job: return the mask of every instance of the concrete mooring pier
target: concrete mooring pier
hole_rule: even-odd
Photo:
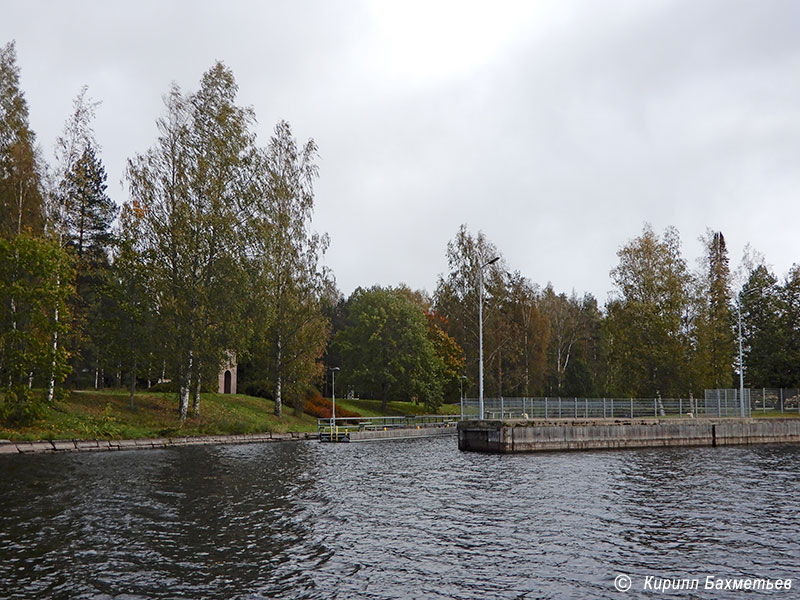
[[[675,418],[642,418],[638,419],[586,419],[480,420],[462,421],[458,423],[458,442],[460,450],[493,453],[519,453],[562,450],[611,449],[676,446],[719,446],[723,445],[800,442],[800,419],[763,419],[741,418],[703,419]]]

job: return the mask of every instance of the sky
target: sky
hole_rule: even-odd
[[[800,257],[800,3],[789,0],[491,0],[379,0],[73,1],[0,0],[0,45],[14,39],[32,126],[44,156],[52,161],[54,143],[83,84],[98,106],[94,128],[108,176],[109,194],[119,205],[128,199],[123,173],[127,159],[153,146],[164,95],[173,81],[190,93],[217,59],[232,69],[239,86],[238,103],[255,109],[259,142],[265,146],[277,121],[287,119],[300,143],[313,137],[319,148],[313,229],[331,236],[325,260],[345,297],[359,286],[404,284],[433,293],[438,278],[447,271],[446,246],[464,223],[473,234],[481,231],[500,249],[509,269],[560,292],[592,293],[603,304],[614,289],[608,272],[618,264],[617,249],[640,235],[646,222],[659,232],[672,225],[680,231],[685,258],[693,268],[703,252],[699,238],[709,229],[724,232],[733,269],[749,243],[781,279]]]

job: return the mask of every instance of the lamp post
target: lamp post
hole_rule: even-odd
[[[330,423],[331,431],[331,439],[334,440],[335,430],[335,372],[341,369],[338,367],[330,367],[329,369],[332,375],[332,414]]]
[[[466,378],[466,375],[461,375],[460,378],[460,417],[462,421],[464,418],[464,400],[463,387],[463,383]]]
[[[483,295],[483,270],[488,266],[498,261],[500,257],[498,256],[481,265],[479,269],[479,419],[484,420],[484,399],[483,376],[483,319],[482,315]]]
[[[749,416],[749,411],[745,410],[743,371],[744,370],[743,361],[743,343],[741,309],[742,298],[746,295],[754,291],[758,288],[751,288],[749,289],[743,289],[739,296],[737,304],[738,318],[739,374],[740,413],[740,417],[743,418]]]

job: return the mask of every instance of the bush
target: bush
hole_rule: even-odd
[[[157,383],[146,389],[148,392],[159,393],[178,393],[178,386],[177,382],[169,381]]]
[[[243,393],[250,396],[264,398],[270,400],[274,400],[272,393],[263,382],[250,382],[245,385],[243,389]]]
[[[317,390],[307,395],[304,405],[304,412],[318,418],[331,418],[332,408],[332,403],[330,399],[323,398]],[[337,406],[337,417],[359,417],[359,414]]]
[[[0,421],[12,426],[23,426],[30,425],[35,421],[43,416],[44,411],[43,402],[40,398],[36,397],[31,389],[23,385],[15,385],[6,391],[1,405],[0,403]]]

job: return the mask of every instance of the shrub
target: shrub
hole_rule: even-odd
[[[332,404],[331,399],[323,398],[317,390],[307,395],[304,405],[304,412],[318,418],[331,418],[332,408]],[[361,415],[337,406],[337,417],[357,417]]]

